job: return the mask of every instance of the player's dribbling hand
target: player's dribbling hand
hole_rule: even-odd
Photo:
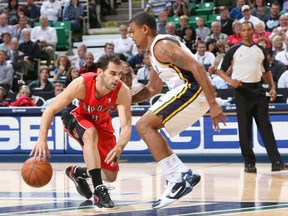
[[[46,157],[50,157],[50,151],[48,147],[47,143],[39,142],[37,140],[37,142],[31,151],[30,156],[33,156],[36,160],[36,158],[40,160],[41,159],[47,160],[46,159]]]

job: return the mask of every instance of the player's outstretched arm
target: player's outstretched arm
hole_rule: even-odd
[[[47,143],[47,139],[48,131],[52,122],[54,115],[64,109],[68,104],[72,102],[74,98],[82,98],[83,96],[83,91],[85,95],[85,92],[84,81],[82,77],[77,78],[77,79],[70,83],[68,87],[54,99],[52,103],[46,108],[42,115],[40,125],[40,129],[37,141],[30,154],[30,156],[32,156],[40,158],[46,158],[46,156],[50,157],[50,152]],[[84,86],[84,91],[83,89]]]
[[[203,89],[208,102],[210,107],[210,113],[215,131],[219,131],[220,127],[218,123],[220,121],[225,124],[226,117],[223,112],[222,109],[216,101],[215,98],[214,90],[206,72],[203,66],[192,56],[190,51],[185,50],[176,42],[169,40],[161,40],[155,45],[154,50],[154,54],[157,59],[161,62],[169,62],[192,73],[199,84]]]
[[[116,100],[117,106],[118,114],[120,121],[121,130],[119,138],[116,145],[108,154],[105,160],[106,163],[111,165],[112,166],[116,165],[119,159],[122,152],[130,139],[131,135],[132,128],[132,124],[131,103],[131,95],[130,90],[127,86],[123,84],[118,94],[117,101]]]

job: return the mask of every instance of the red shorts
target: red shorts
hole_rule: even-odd
[[[80,144],[82,148],[85,148],[84,143],[82,138],[84,133],[86,129],[90,128],[94,128],[97,130],[98,136],[98,148],[100,156],[101,162],[101,167],[102,169],[106,169],[112,171],[117,171],[120,169],[119,168],[118,164],[114,166],[113,167],[108,164],[107,165],[104,161],[109,152],[115,147],[116,143],[116,138],[114,134],[114,130],[111,126],[110,130],[106,128],[104,130],[103,128],[96,125],[91,121],[83,116],[77,116],[77,118],[69,112],[63,112],[62,116],[61,116],[64,127],[66,133],[73,138]]]

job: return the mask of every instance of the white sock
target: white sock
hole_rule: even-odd
[[[179,172],[184,173],[188,171],[189,169],[178,157],[175,153],[170,156],[170,160],[174,166],[174,169],[178,171]]]
[[[177,171],[174,167],[174,165],[170,158],[171,157],[167,157],[158,162],[158,164],[162,170],[162,172],[166,179],[167,180],[170,182],[181,182],[182,180],[181,173]]]

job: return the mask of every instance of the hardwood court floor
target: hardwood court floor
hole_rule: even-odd
[[[178,201],[163,209],[155,210],[151,208],[151,203],[159,198],[164,189],[164,180],[161,176],[161,172],[155,163],[121,163],[118,181],[106,185],[115,189],[110,191],[110,195],[116,206],[113,210],[106,210],[101,211],[94,209],[90,200],[86,201],[78,194],[72,181],[66,177],[63,171],[65,167],[72,164],[60,163],[52,163],[54,171],[52,180],[49,184],[41,188],[32,188],[26,185],[21,176],[21,163],[0,163],[0,215],[73,215],[101,215],[126,216],[159,215],[163,216],[170,215],[225,215],[258,216],[258,215],[277,216],[288,215],[288,172],[283,172],[271,173],[269,163],[257,164],[258,174],[248,174],[244,173],[242,164],[236,163],[187,163],[187,165],[202,176],[200,183],[196,186],[192,192]]]

